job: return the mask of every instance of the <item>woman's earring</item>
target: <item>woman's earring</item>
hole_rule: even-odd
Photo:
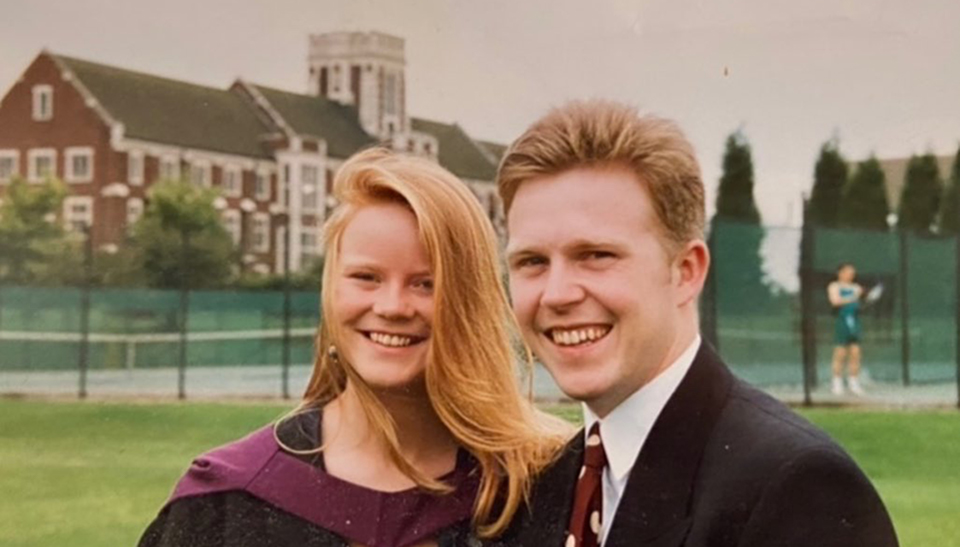
[[[339,355],[336,346],[331,344],[327,351],[328,356],[332,361],[339,362]]]

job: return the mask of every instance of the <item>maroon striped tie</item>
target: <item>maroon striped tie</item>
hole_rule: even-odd
[[[601,530],[602,506],[602,474],[607,462],[600,434],[600,425],[597,421],[591,428],[587,437],[583,468],[581,470],[575,492],[573,509],[568,528],[568,534],[565,547],[598,547]]]

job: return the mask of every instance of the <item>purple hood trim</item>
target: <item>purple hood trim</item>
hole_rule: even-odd
[[[238,441],[213,450],[197,458],[177,485],[168,503],[185,497],[229,491],[244,491],[287,512],[353,541],[372,547],[405,547],[437,536],[441,530],[470,518],[479,482],[479,472],[461,462],[473,460],[459,457],[457,468],[443,479],[456,489],[450,495],[438,496],[413,489],[392,493],[376,491],[341,480],[282,450],[275,440],[272,426],[267,426]]]

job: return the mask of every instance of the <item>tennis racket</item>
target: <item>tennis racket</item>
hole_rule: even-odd
[[[883,296],[884,289],[883,283],[878,283],[870,289],[865,296],[864,299],[867,304],[871,304],[876,302]]]

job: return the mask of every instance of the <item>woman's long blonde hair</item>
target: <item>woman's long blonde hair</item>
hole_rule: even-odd
[[[439,493],[450,491],[448,486],[418,471],[400,453],[396,429],[391,416],[350,364],[346,355],[328,352],[342,340],[333,304],[339,268],[339,244],[345,228],[358,209],[374,203],[395,202],[406,204],[417,218],[420,238],[430,258],[434,285],[434,316],[424,383],[433,409],[459,444],[479,461],[481,480],[473,520],[481,536],[493,536],[503,531],[528,494],[535,475],[550,462],[570,432],[538,411],[521,395],[516,368],[517,327],[503,286],[496,236],[480,205],[464,183],[438,165],[426,159],[392,153],[383,149],[372,149],[354,155],[339,169],[332,193],[340,204],[324,226],[325,257],[322,302],[323,319],[317,337],[314,369],[300,408],[320,408],[343,392],[348,381],[355,390],[369,422],[387,443],[394,464],[421,487]]]

